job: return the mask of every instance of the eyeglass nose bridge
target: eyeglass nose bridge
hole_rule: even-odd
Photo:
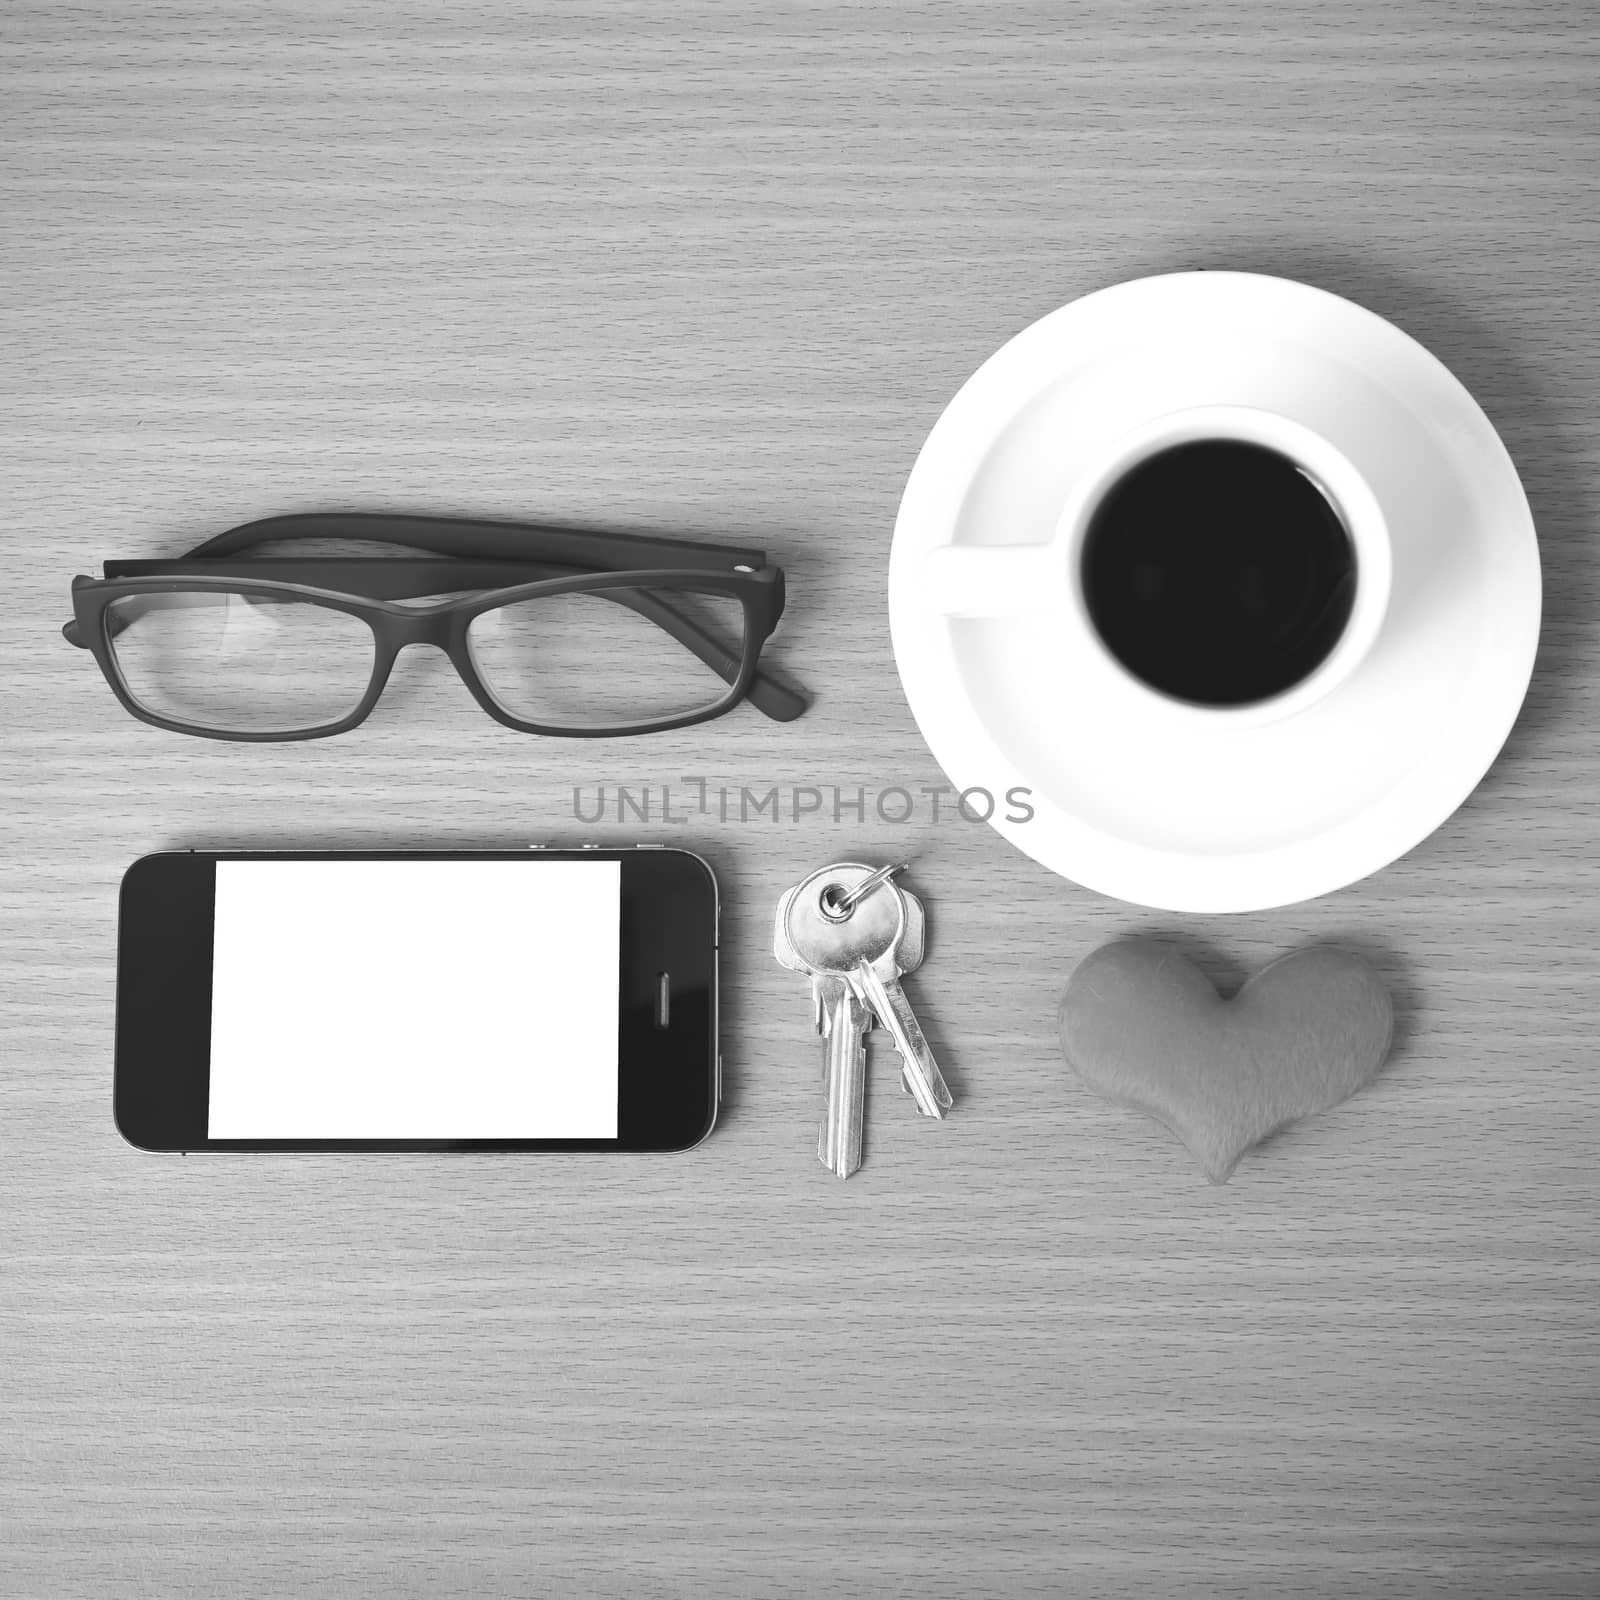
[[[454,637],[454,620],[448,613],[426,610],[393,615],[387,619],[383,630],[384,640],[391,658],[402,649],[417,644],[432,645],[449,655]]]
[[[454,643],[451,617],[436,612],[419,611],[405,614],[390,613],[375,631],[376,652],[373,679],[368,691],[365,709],[370,710],[384,694],[401,652],[412,646],[421,645],[434,647],[447,657],[458,673],[462,672],[460,657]]]

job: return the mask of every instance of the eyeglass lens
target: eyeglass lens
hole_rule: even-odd
[[[168,720],[222,733],[279,733],[307,731],[336,723],[355,711],[372,678],[375,650],[372,630],[358,616],[292,598],[207,591],[133,595],[116,598],[107,606],[107,630],[117,667],[130,694],[141,706]]]
[[[709,710],[727,695],[730,682],[701,657],[710,653],[734,673],[742,656],[745,622],[743,604],[735,597],[691,591],[615,587],[524,599],[480,613],[468,624],[467,639],[472,662],[490,694],[511,717],[560,729],[590,729],[652,722]]]

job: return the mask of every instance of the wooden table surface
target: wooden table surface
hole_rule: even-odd
[[[1600,1587],[1600,1128],[1596,692],[1600,684],[1600,19],[1590,4],[1291,0],[1228,5],[478,4],[10,3],[0,15],[0,529],[4,558],[0,852],[0,1592],[26,1595],[1594,1594]],[[1347,295],[1400,323],[1457,371],[1500,428],[1529,489],[1545,559],[1547,624],[1526,711],[1486,782],[1431,839],[1365,883],[1293,909],[1216,918],[1154,914],[1084,892],[959,819],[581,823],[597,785],[929,787],[941,781],[895,677],[883,596],[892,517],[917,448],[951,394],[992,349],[1045,311],[1115,280],[1194,265],[1279,272]],[[133,857],[168,846],[492,846],[641,837],[692,844],[724,883],[728,1105],[714,1138],[682,1157],[157,1159],[126,1148],[110,1121],[115,887]],[[107,558],[165,555],[254,516],[329,507],[511,516],[760,542],[789,570],[792,601],[771,658],[816,692],[810,715],[783,727],[749,710],[682,733],[610,744],[522,738],[484,718],[436,654],[413,651],[369,725],[334,741],[258,747],[184,739],[136,724],[60,635],[70,578]],[[1058,1059],[1053,1013],[1073,962],[1122,930],[1173,934],[1225,985],[1308,940],[1366,950],[1394,988],[1402,1024],[1393,1063],[1359,1097],[1272,1140],[1215,1189],[1158,1126],[1089,1098]],[[813,1160],[818,1061],[802,987],[767,952],[776,895],[815,864],[905,854],[930,908],[929,960],[911,987],[961,1103],[947,1124],[920,1122],[876,1055],[867,1166],[844,1186]]]

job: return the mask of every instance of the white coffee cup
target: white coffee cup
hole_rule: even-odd
[[[1029,545],[951,545],[929,551],[922,573],[924,598],[931,609],[952,617],[1055,613],[1080,691],[1134,696],[1161,707],[1171,718],[1215,726],[1248,727],[1295,715],[1316,702],[1351,675],[1376,644],[1388,607],[1393,566],[1389,531],[1380,505],[1368,482],[1343,453],[1315,430],[1278,413],[1252,407],[1218,405],[1187,408],[1150,420],[1112,442],[1071,485],[1049,542]],[[1143,462],[1168,449],[1201,441],[1244,442],[1269,449],[1292,461],[1316,485],[1341,520],[1355,553],[1355,588],[1350,614],[1334,647],[1310,673],[1275,696],[1241,705],[1208,706],[1168,696],[1130,673],[1105,644],[1090,617],[1082,582],[1084,540],[1095,514],[1110,490]]]

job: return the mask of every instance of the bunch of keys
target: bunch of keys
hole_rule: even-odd
[[[866,1069],[865,1036],[876,1020],[889,1032],[903,1060],[902,1085],[923,1115],[941,1118],[952,1108],[953,1100],[898,980],[922,962],[925,920],[919,899],[890,881],[902,866],[873,869],[855,862],[823,867],[786,892],[777,908],[774,951],[780,964],[811,977],[815,1028],[824,1036],[825,1111],[819,1130],[818,1157],[829,1170],[846,1179],[860,1167]]]

